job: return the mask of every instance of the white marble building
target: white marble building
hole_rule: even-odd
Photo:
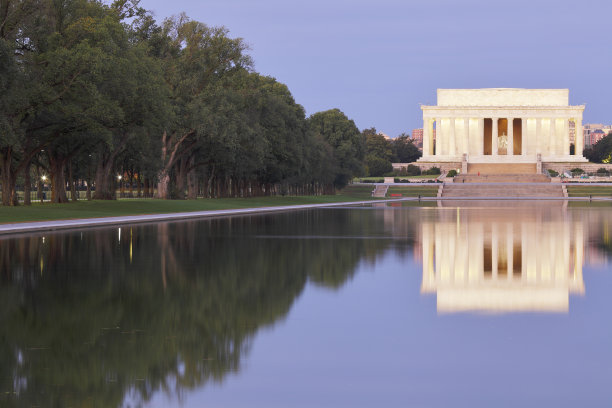
[[[423,131],[423,157],[418,161],[438,163],[467,161],[469,163],[536,163],[539,157],[542,162],[563,163],[575,163],[588,162],[583,156],[583,138],[577,138],[574,154],[570,154],[570,125],[575,126],[577,134],[582,134],[582,122],[584,105],[569,106],[569,89],[539,89],[492,88],[488,89],[437,89],[437,106],[422,106],[424,126]],[[433,135],[434,125],[436,130],[436,140],[434,146]]]

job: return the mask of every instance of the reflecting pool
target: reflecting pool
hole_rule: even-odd
[[[573,207],[561,202],[515,206],[492,202],[473,202],[446,207],[431,203],[429,207],[375,205],[95,229],[0,238],[0,406],[111,407],[115,406],[256,407],[335,407],[612,406],[612,348],[612,275],[610,270],[612,207]]]

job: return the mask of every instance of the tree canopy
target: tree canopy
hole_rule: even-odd
[[[118,0],[108,3],[91,0],[4,0],[0,9],[0,167],[3,205],[18,205],[17,185],[29,191],[33,181],[40,186],[42,174],[50,181],[53,202],[67,202],[67,188],[74,192],[77,182],[88,187],[88,198],[113,199],[118,185],[137,185],[144,195],[155,193],[162,198],[183,198],[285,194],[321,194],[342,186],[363,169],[364,146],[354,123],[344,116],[328,118],[339,133],[333,134],[313,126],[316,119],[307,119],[304,110],[294,99],[286,85],[256,72],[245,41],[231,36],[227,28],[211,26],[191,19],[183,14],[158,22],[135,0]]]

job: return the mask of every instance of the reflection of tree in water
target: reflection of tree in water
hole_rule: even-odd
[[[376,233],[376,219],[361,212],[313,211],[271,216],[249,217],[122,228],[120,241],[117,228],[55,235],[20,238],[0,241],[0,379],[1,405],[82,406],[119,406],[127,399],[144,402],[159,390],[180,396],[182,391],[223,379],[226,373],[240,369],[240,357],[249,350],[250,341],[258,329],[285,316],[308,280],[334,288],[340,287],[354,272],[357,264],[367,253],[371,259],[390,244],[385,240],[315,238],[341,234],[358,237]],[[297,232],[306,238],[289,236]]]

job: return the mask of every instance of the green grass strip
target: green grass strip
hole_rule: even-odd
[[[7,223],[89,218],[167,213],[231,209],[294,205],[332,203],[358,201],[371,198],[369,192],[367,196],[357,196],[353,194],[345,194],[317,196],[268,197],[183,200],[133,199],[125,199],[113,201],[105,201],[99,200],[72,202],[64,204],[36,203],[29,206],[7,207],[0,207],[0,223]]]

